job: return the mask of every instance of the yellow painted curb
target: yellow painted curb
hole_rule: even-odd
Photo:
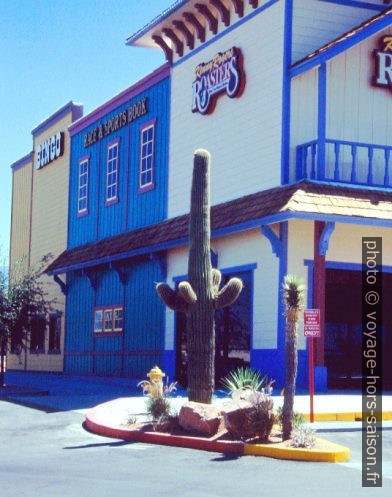
[[[314,420],[321,422],[330,421],[349,421],[347,422],[362,421],[362,412],[338,412],[340,413],[334,412],[336,413],[314,413]],[[392,411],[383,411],[382,416],[382,420],[387,421],[392,420]],[[303,414],[305,421],[309,422],[310,418],[310,414]]]
[[[328,447],[329,448],[321,449],[313,449],[286,447],[273,446],[269,444],[245,444],[244,449],[244,454],[246,455],[265,456],[279,459],[296,460],[315,462],[330,462],[334,463],[347,461],[350,457],[350,449],[346,447],[328,441],[324,439],[317,438],[315,439]]]

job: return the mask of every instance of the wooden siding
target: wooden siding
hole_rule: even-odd
[[[392,97],[390,89],[377,88],[372,85],[372,78],[375,73],[375,60],[372,52],[379,46],[378,41],[380,37],[392,33],[392,28],[383,31],[331,60],[327,65],[327,115],[326,136],[329,138],[369,144],[392,145]],[[384,173],[384,163],[383,150],[374,151],[374,169],[373,174],[375,183],[383,185]],[[366,184],[367,165],[368,161],[366,149],[359,150],[357,159],[358,167],[358,180]],[[351,151],[348,147],[341,150],[342,175],[345,179],[350,176],[351,156]],[[326,161],[329,166],[327,172],[330,176],[333,172],[333,146],[326,148]]]
[[[27,269],[29,256],[30,234],[31,204],[32,178],[32,163],[30,163],[13,172],[12,195],[12,215],[11,224],[12,228],[10,250],[10,268],[12,274],[12,269],[16,264],[23,270]]]
[[[69,275],[69,292],[67,302],[67,341],[66,372],[78,374],[121,375],[142,378],[154,364],[160,364],[163,346],[164,314],[163,305],[157,297],[154,283],[161,279],[158,263],[148,260],[139,260],[126,266],[127,281],[124,287],[120,282],[116,272],[109,269],[97,270],[97,287],[94,292],[85,274]],[[124,305],[124,330],[122,335],[116,336],[101,334],[93,335],[94,307],[114,306],[119,304]]]
[[[174,104],[171,111],[169,195],[168,216],[172,217],[189,212],[189,196],[192,173],[192,159],[194,150],[201,147],[210,150],[212,157],[211,184],[212,203],[215,204],[281,184],[281,135],[284,1],[278,2],[216,40],[173,68],[171,93]],[[192,83],[195,78],[195,69],[198,64],[210,61],[218,52],[222,52],[234,46],[238,47],[243,52],[246,83],[243,94],[233,100],[223,94],[218,100],[214,112],[208,115],[192,112]]]
[[[70,248],[163,220],[166,215],[167,191],[167,180],[169,97],[169,78],[166,78],[108,114],[82,131],[72,137],[68,247]],[[140,128],[142,124],[156,118],[155,141],[155,188],[142,194],[138,193],[140,149]],[[144,97],[148,98],[146,115],[86,148],[83,144],[84,134]],[[119,154],[119,177],[118,202],[105,207],[106,185],[106,159],[108,142],[120,137]],[[90,154],[88,196],[88,214],[80,218],[77,213],[78,183],[78,171],[79,159]]]
[[[377,11],[348,5],[340,5],[334,2],[329,2],[317,0],[294,0],[293,7],[293,36],[292,59],[293,63],[299,60],[320,47],[341,35],[377,14]],[[385,7],[382,0],[366,0],[366,3],[371,3]]]

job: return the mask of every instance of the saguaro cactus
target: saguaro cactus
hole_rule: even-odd
[[[210,403],[214,387],[215,333],[214,316],[215,310],[231,305],[238,297],[242,290],[243,284],[239,278],[231,278],[223,288],[219,289],[221,281],[221,274],[219,270],[212,269],[210,250],[210,189],[209,185],[210,171],[210,155],[206,150],[195,150],[191,198],[189,233],[189,240],[188,281],[180,282],[176,291],[165,283],[158,283],[157,288],[157,293],[164,303],[173,310],[186,313],[187,321],[188,385],[188,392],[189,400],[199,402]]]

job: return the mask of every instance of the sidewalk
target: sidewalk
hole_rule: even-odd
[[[59,374],[19,372],[6,372],[6,385],[13,385],[16,395],[12,395],[12,399],[33,407],[52,410],[85,410],[110,400],[125,398],[130,410],[136,413],[144,412],[144,400],[141,396],[141,389],[137,387],[138,380],[117,377],[75,376]],[[360,413],[362,409],[362,399],[360,391],[334,391],[324,394],[314,396],[314,410],[316,414],[321,413],[333,414],[340,413]],[[295,399],[295,410],[306,415],[310,412],[309,396],[305,394],[298,394]],[[392,391],[383,394],[383,412],[392,412]],[[179,390],[173,401],[177,409],[187,399],[185,390]],[[273,397],[275,408],[283,404],[283,397],[276,392]],[[43,391],[50,394],[45,396],[35,394],[31,399],[25,389],[31,392]],[[216,402],[222,402],[226,397],[225,393],[218,390]],[[343,416],[340,420],[345,421],[350,420]],[[20,394],[16,391],[20,389]],[[0,396],[0,400],[5,398]]]

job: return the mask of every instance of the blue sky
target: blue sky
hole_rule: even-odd
[[[165,58],[160,50],[126,47],[124,40],[172,4],[173,0],[0,0],[0,148],[0,255],[8,257],[10,230],[11,191],[12,176],[9,165],[32,150],[31,130],[44,119],[70,100],[84,104],[84,113],[89,112],[163,63]]]

